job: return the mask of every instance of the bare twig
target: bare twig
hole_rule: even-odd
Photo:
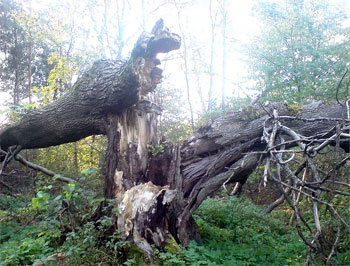
[[[339,244],[340,235],[341,231],[340,226],[339,224],[337,227],[337,230],[336,237],[332,245],[331,251],[330,251],[326,261],[326,265],[329,265],[331,262],[332,257],[335,253],[335,249],[336,249],[338,242]]]
[[[340,102],[339,97],[339,90],[342,83],[344,79],[348,72],[348,70],[347,68],[344,74],[343,74],[339,82],[338,83],[336,90],[336,99],[338,103],[342,106],[344,105]]]
[[[308,170],[308,168],[305,168],[304,171],[302,178],[302,182],[305,182],[307,176]],[[300,200],[301,193],[299,192],[298,192],[295,204],[298,205]],[[290,218],[289,225],[293,224],[292,223],[293,218],[294,220],[295,213],[293,212]],[[301,188],[300,186],[299,188]]]

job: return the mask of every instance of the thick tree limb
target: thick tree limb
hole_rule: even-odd
[[[24,149],[41,148],[79,140],[90,135],[105,134],[102,119],[109,114],[117,113],[137,103],[139,99],[154,89],[161,79],[162,70],[156,66],[161,62],[155,57],[159,53],[165,53],[180,48],[180,37],[163,27],[158,29],[155,33],[143,33],[138,40],[128,61],[122,61],[102,60],[97,62],[76,83],[70,91],[56,101],[40,109],[32,111],[24,115],[20,121],[0,131],[0,147],[5,151],[11,146],[19,145]]]

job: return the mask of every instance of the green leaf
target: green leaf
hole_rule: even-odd
[[[34,209],[38,208],[39,204],[39,198],[32,198],[32,208]]]

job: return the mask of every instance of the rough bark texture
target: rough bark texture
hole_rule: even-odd
[[[218,190],[224,183],[237,182],[244,183],[263,157],[266,143],[262,141],[263,129],[273,111],[277,109],[279,116],[296,115],[300,120],[283,119],[283,123],[298,133],[306,136],[324,133],[323,137],[332,132],[336,124],[341,124],[346,115],[346,108],[337,104],[327,104],[315,102],[297,110],[282,103],[248,108],[238,111],[228,113],[213,123],[199,129],[180,147],[160,142],[157,137],[157,116],[160,112],[157,106],[142,98],[160,82],[161,70],[155,66],[160,63],[156,58],[156,53],[169,51],[179,48],[180,40],[177,35],[171,33],[160,24],[154,29],[152,34],[144,33],[137,43],[129,60],[125,62],[103,61],[96,63],[75,85],[71,92],[45,108],[28,113],[21,121],[0,131],[0,147],[6,151],[12,146],[21,146],[21,148],[39,148],[74,141],[93,134],[106,134],[108,138],[106,158],[104,193],[107,198],[116,198],[121,212],[116,221],[118,228],[124,237],[133,241],[143,250],[149,254],[152,243],[162,249],[170,237],[185,245],[192,239],[200,237],[192,215],[205,198]],[[326,121],[303,121],[302,118],[321,118],[319,117],[338,118]],[[164,151],[154,155],[149,151],[157,145],[163,145]],[[349,141],[340,143],[349,152]]]
[[[175,190],[163,181],[157,182],[157,177],[169,175],[173,178],[172,174],[178,167],[169,172],[170,168],[169,161],[164,162],[162,170],[156,169],[149,169],[149,148],[157,144],[157,117],[161,111],[157,106],[146,100],[146,96],[149,92],[153,91],[162,78],[162,70],[156,66],[161,62],[155,57],[159,53],[167,53],[180,47],[180,37],[164,27],[163,21],[159,20],[153,29],[151,33],[143,33],[138,40],[128,61],[121,61],[103,60],[95,63],[74,86],[72,90],[55,102],[39,110],[35,110],[25,115],[19,122],[4,129],[0,132],[0,149],[7,151],[47,147],[75,141],[94,134],[106,134],[108,139],[106,154],[104,193],[105,197],[118,200],[121,213],[117,220],[117,226],[126,239],[132,240],[143,250],[149,254],[151,250],[150,242],[159,247],[163,246],[168,236],[167,208],[176,195]],[[173,158],[171,151],[168,155]]]
[[[69,92],[56,101],[41,109],[33,111],[23,116],[19,122],[0,131],[0,147],[6,151],[10,146],[19,145],[23,148],[29,149],[46,147],[79,140],[90,135],[106,133],[102,121],[109,114],[116,114],[135,104],[143,97],[153,90],[160,81],[162,76],[162,70],[156,66],[161,62],[155,57],[159,53],[165,53],[180,48],[180,37],[165,28],[153,33],[143,33],[138,40],[128,61],[122,61],[102,60],[95,63],[90,70],[85,73]]]
[[[181,242],[187,244],[189,240],[186,234],[188,222],[192,214],[207,196],[213,194],[225,183],[233,183],[237,182],[244,184],[249,176],[264,157],[263,152],[266,148],[266,143],[262,140],[264,124],[272,114],[273,110],[277,110],[280,116],[297,116],[301,120],[283,120],[283,124],[291,128],[301,135],[308,136],[319,133],[321,139],[335,133],[335,126],[349,121],[346,114],[347,110],[345,106],[341,106],[337,103],[328,104],[320,102],[313,102],[299,110],[290,110],[286,104],[282,103],[269,104],[263,107],[248,107],[242,110],[226,114],[210,125],[198,129],[183,145],[181,149],[181,170],[183,200],[184,204],[178,218],[177,225]],[[349,152],[350,144],[349,139],[345,139],[340,145],[345,151]],[[334,120],[324,121],[316,118],[340,118]],[[315,121],[302,121],[306,119],[315,118]]]

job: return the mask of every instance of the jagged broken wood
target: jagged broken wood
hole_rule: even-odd
[[[97,62],[76,82],[71,90],[54,102],[41,109],[34,110],[24,115],[19,122],[0,130],[0,147],[5,150],[12,146],[20,146],[24,149],[41,148],[79,140],[89,135],[106,134],[103,121],[107,115],[119,113],[135,104],[143,97],[155,89],[156,85],[160,83],[162,76],[162,70],[156,66],[161,63],[156,57],[158,53],[167,53],[180,47],[180,37],[164,27],[155,34],[151,33],[143,33],[139,38],[128,60],[101,60]]]

